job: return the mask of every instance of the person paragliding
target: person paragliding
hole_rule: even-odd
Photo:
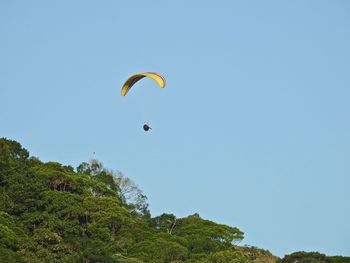
[[[146,131],[146,132],[153,129],[152,128],[148,123],[145,123],[143,126],[144,131]]]
[[[122,87],[121,92],[121,96],[125,96],[134,85],[136,83],[140,80],[146,77],[153,79],[159,86],[160,88],[164,88],[166,84],[166,82],[165,78],[157,73],[151,72],[144,72],[146,73],[141,73],[133,75],[127,79],[127,80]],[[152,129],[148,122],[145,122],[143,126],[144,131],[147,131],[152,130]]]

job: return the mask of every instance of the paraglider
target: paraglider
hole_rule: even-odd
[[[121,91],[121,96],[125,96],[134,85],[136,83],[140,80],[146,77],[148,77],[152,79],[157,83],[160,88],[164,88],[166,84],[166,82],[165,78],[157,73],[153,72],[144,72],[146,73],[141,73],[133,75],[127,79],[127,80],[123,85]],[[146,131],[152,130],[151,126],[150,126],[147,121],[143,126],[144,131],[148,132]]]
[[[128,78],[128,79],[124,84],[122,87],[121,92],[121,96],[125,96],[128,92],[133,86],[134,84],[140,80],[145,77],[148,77],[156,81],[160,88],[164,88],[166,84],[165,78],[162,76],[156,73],[152,72],[146,72],[144,73],[136,74]]]
[[[148,125],[150,124],[146,123],[145,123],[143,126],[144,131],[148,131],[153,129]]]

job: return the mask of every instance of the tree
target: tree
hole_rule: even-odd
[[[85,162],[81,163],[77,168],[77,172],[83,174],[87,175],[93,179],[104,184],[106,186],[117,193],[123,205],[128,207],[131,210],[142,215],[149,215],[147,199],[147,196],[143,194],[142,190],[129,178],[125,176],[119,171],[114,172],[114,171],[106,169],[101,162],[95,159],[91,159],[89,163]]]
[[[18,172],[25,166],[25,162],[29,156],[29,152],[26,149],[22,148],[21,144],[15,141],[4,138],[0,138],[0,186],[4,186],[7,181],[7,175]]]
[[[234,242],[242,240],[244,234],[237,228],[215,223],[211,221],[202,219],[198,214],[196,214],[182,219],[178,219],[175,227],[174,228],[173,233],[177,235],[182,236],[189,240],[189,250],[193,253],[204,253],[215,252],[220,250],[229,248],[232,244]]]
[[[227,250],[223,250],[225,251],[221,251],[211,254],[210,258],[212,262],[213,263],[253,263],[248,257],[241,252],[237,251]]]
[[[168,240],[161,236],[152,237],[154,238],[139,243],[134,246],[131,252],[132,257],[133,256],[141,259],[145,262],[163,262],[167,263],[172,261],[179,260],[183,261],[188,258],[188,251],[185,247],[178,243],[173,241]]]
[[[16,253],[18,250],[22,242],[24,242],[24,234],[20,228],[16,226],[15,219],[7,213],[0,211],[0,262],[15,262],[16,257]]]
[[[152,226],[159,231],[167,232],[167,233],[171,234],[173,230],[176,225],[176,219],[175,215],[171,214],[167,214],[163,213],[162,215],[152,218]]]
[[[97,181],[102,183],[110,189],[116,192],[118,192],[119,191],[118,186],[115,182],[113,176],[113,172],[109,171],[105,169],[102,163],[96,159],[92,159],[89,163],[85,162],[81,163],[77,168],[77,172],[83,174],[85,174]]]
[[[127,205],[131,208],[138,212],[142,214],[148,213],[148,209],[147,196],[143,194],[142,190],[140,190],[138,186],[129,178],[125,176],[120,172],[119,171],[113,174],[114,178],[114,180],[118,186],[119,187],[120,195],[123,204]]]
[[[328,263],[330,262],[325,255],[318,252],[307,252],[301,251],[299,252],[295,252],[289,255],[286,255],[281,261],[281,262],[286,263],[297,263],[295,262],[302,263]]]

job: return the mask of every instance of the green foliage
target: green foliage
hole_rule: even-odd
[[[25,241],[25,236],[21,228],[17,226],[16,220],[12,216],[5,212],[0,211],[0,262],[17,262],[16,260],[18,257],[16,253],[18,249]]]
[[[152,224],[152,225],[157,231],[170,233],[171,234],[176,225],[176,219],[175,215],[171,214],[165,214],[165,213],[161,215],[156,217],[151,220]]]
[[[229,250],[223,250],[225,251],[220,251],[212,254],[210,257],[212,263],[252,263],[252,261],[245,255],[242,252]]]
[[[26,149],[22,148],[21,144],[13,140],[11,140],[4,138],[0,138],[0,155],[2,160],[13,161],[24,161],[29,157],[29,153]]]
[[[132,258],[124,256],[123,255],[118,253],[119,254],[116,254],[112,255],[112,260],[113,258],[114,262],[123,263],[142,263],[144,262],[136,258]]]
[[[289,255],[287,255],[282,259],[279,261],[282,263],[296,263],[294,262],[303,263],[349,263],[350,261],[350,257],[332,256],[334,257],[327,256],[324,254],[317,252],[310,252],[298,251],[300,252],[295,252]]]
[[[330,259],[330,262],[335,263],[350,263],[350,257],[336,256],[327,257]]]
[[[259,249],[259,248],[253,246],[249,246],[245,245],[246,246],[235,246],[235,250],[238,251],[242,252],[245,255],[252,261],[256,263],[273,263],[278,261],[278,258],[270,253],[268,250]]]
[[[177,220],[176,226],[174,228],[173,233],[180,236],[187,238],[189,240],[189,244],[188,248],[191,253],[208,253],[213,251],[217,251],[229,248],[234,241],[239,241],[243,239],[243,232],[236,228],[225,225],[215,223],[211,221],[203,219],[197,214],[190,216]]]
[[[19,239],[18,234],[20,231],[16,226],[14,222],[14,220],[11,216],[4,212],[0,211],[0,246],[6,248],[15,250],[17,247],[19,243]]]
[[[0,137],[0,262],[22,262],[26,263],[55,262],[158,263],[217,263],[228,262],[253,263],[263,262],[270,263],[278,261],[271,253],[252,247],[239,247],[233,244],[243,239],[244,234],[237,228],[213,222],[202,218],[197,214],[178,219],[174,214],[165,214],[152,218],[148,210],[147,198],[135,183],[121,173],[108,170],[99,161],[95,160],[79,165],[76,173],[72,167],[53,162],[42,163],[38,158],[29,156],[29,152],[17,142]],[[328,257],[319,253],[296,252],[283,258],[279,262],[311,262],[350,263],[349,258],[343,257]]]
[[[17,141],[9,140],[4,138],[0,138],[0,187],[7,184],[7,180],[6,175],[14,173],[19,172],[23,165],[24,166],[29,155],[28,151],[22,148],[22,147]]]
[[[188,256],[188,250],[183,246],[176,242],[160,237],[156,236],[151,239],[138,243],[132,248],[131,254],[138,258],[142,259],[145,262],[170,262],[176,260],[185,260]]]

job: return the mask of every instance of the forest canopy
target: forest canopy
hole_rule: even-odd
[[[180,219],[172,214],[164,214],[152,217],[148,208],[147,197],[132,180],[118,171],[108,170],[98,159],[82,163],[76,168],[55,162],[43,162],[38,158],[33,156],[18,142],[4,138],[0,139],[0,262],[132,262],[136,263],[147,262],[159,263],[164,262],[200,262],[204,263],[239,262],[350,262],[349,257],[329,257],[319,253],[297,252],[280,259],[266,250],[245,246],[239,246],[245,235],[239,228],[213,222],[195,214]]]

